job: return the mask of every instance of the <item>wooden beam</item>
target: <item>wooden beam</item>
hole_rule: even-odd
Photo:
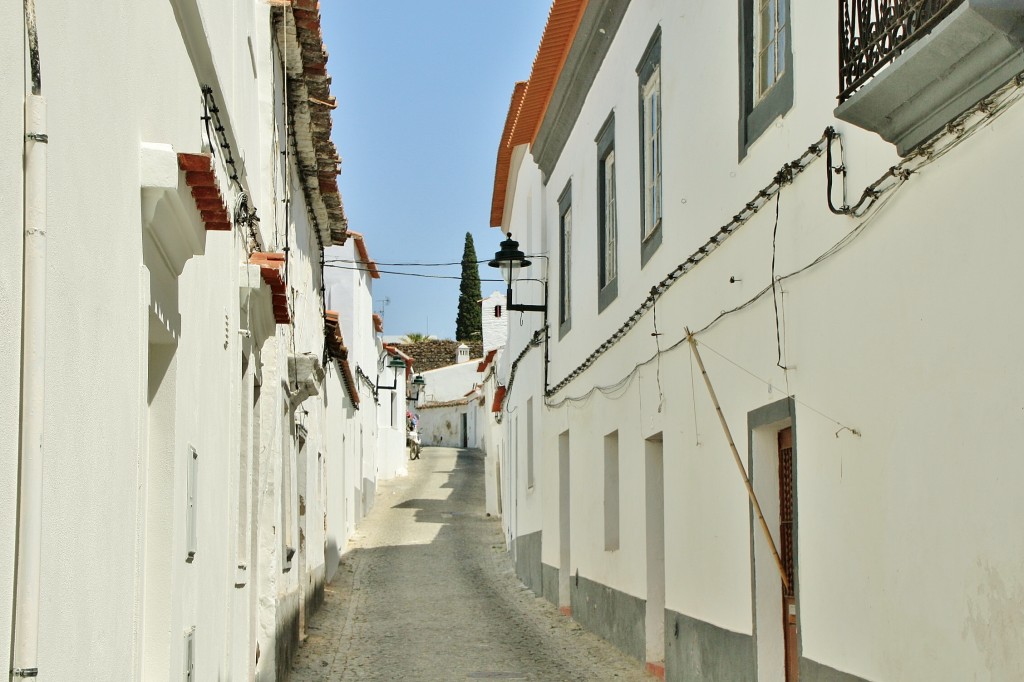
[[[694,336],[687,326],[685,330],[690,347],[700,369],[709,394],[718,416],[738,469],[742,478],[754,510],[779,572],[783,584],[788,592],[790,588],[789,580],[769,529],[763,515],[762,511],[736,447],[726,420],[704,365]]]

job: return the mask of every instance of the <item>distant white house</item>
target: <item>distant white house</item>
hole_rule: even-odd
[[[460,343],[450,365],[421,373],[427,384],[423,396],[414,407],[419,419],[418,429],[424,445],[440,445],[452,447],[486,448],[489,424],[492,420],[486,398],[486,385],[503,348],[507,330],[507,315],[504,295],[496,292],[481,301],[484,357],[471,359],[468,346]]]

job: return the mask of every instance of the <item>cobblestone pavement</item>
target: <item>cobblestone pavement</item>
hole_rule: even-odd
[[[649,680],[639,663],[559,614],[557,609],[522,586],[512,571],[498,521],[483,513],[483,455],[477,451],[425,447],[421,460],[409,462],[409,476],[380,484],[373,511],[364,519],[344,556],[337,576],[326,589],[324,606],[311,618],[307,638],[297,652],[291,678],[293,682],[352,680],[400,680],[421,681],[497,679],[510,680]]]

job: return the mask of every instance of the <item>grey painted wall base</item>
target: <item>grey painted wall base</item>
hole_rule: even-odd
[[[809,659],[800,658],[800,676],[801,682],[868,682],[866,679],[847,673],[839,671]]]
[[[559,569],[546,564],[542,564],[543,597],[556,606],[558,606],[559,590]]]
[[[543,581],[541,565],[542,535],[541,530],[533,533],[521,536],[513,540],[513,550],[515,558],[515,567],[516,573],[520,580],[536,594],[539,595],[543,593]]]
[[[629,655],[641,661],[645,659],[646,652],[645,629],[646,602],[642,599],[629,595],[606,586],[574,575],[570,579],[570,588],[572,617],[584,627],[605,639]]]
[[[665,665],[666,681],[711,682],[726,680],[733,682],[755,682],[756,676],[754,642],[752,636],[730,631],[670,610],[665,611]]]

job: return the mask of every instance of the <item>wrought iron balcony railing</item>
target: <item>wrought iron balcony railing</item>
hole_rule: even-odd
[[[892,61],[960,4],[964,0],[839,0],[840,102],[845,101],[881,69]]]

